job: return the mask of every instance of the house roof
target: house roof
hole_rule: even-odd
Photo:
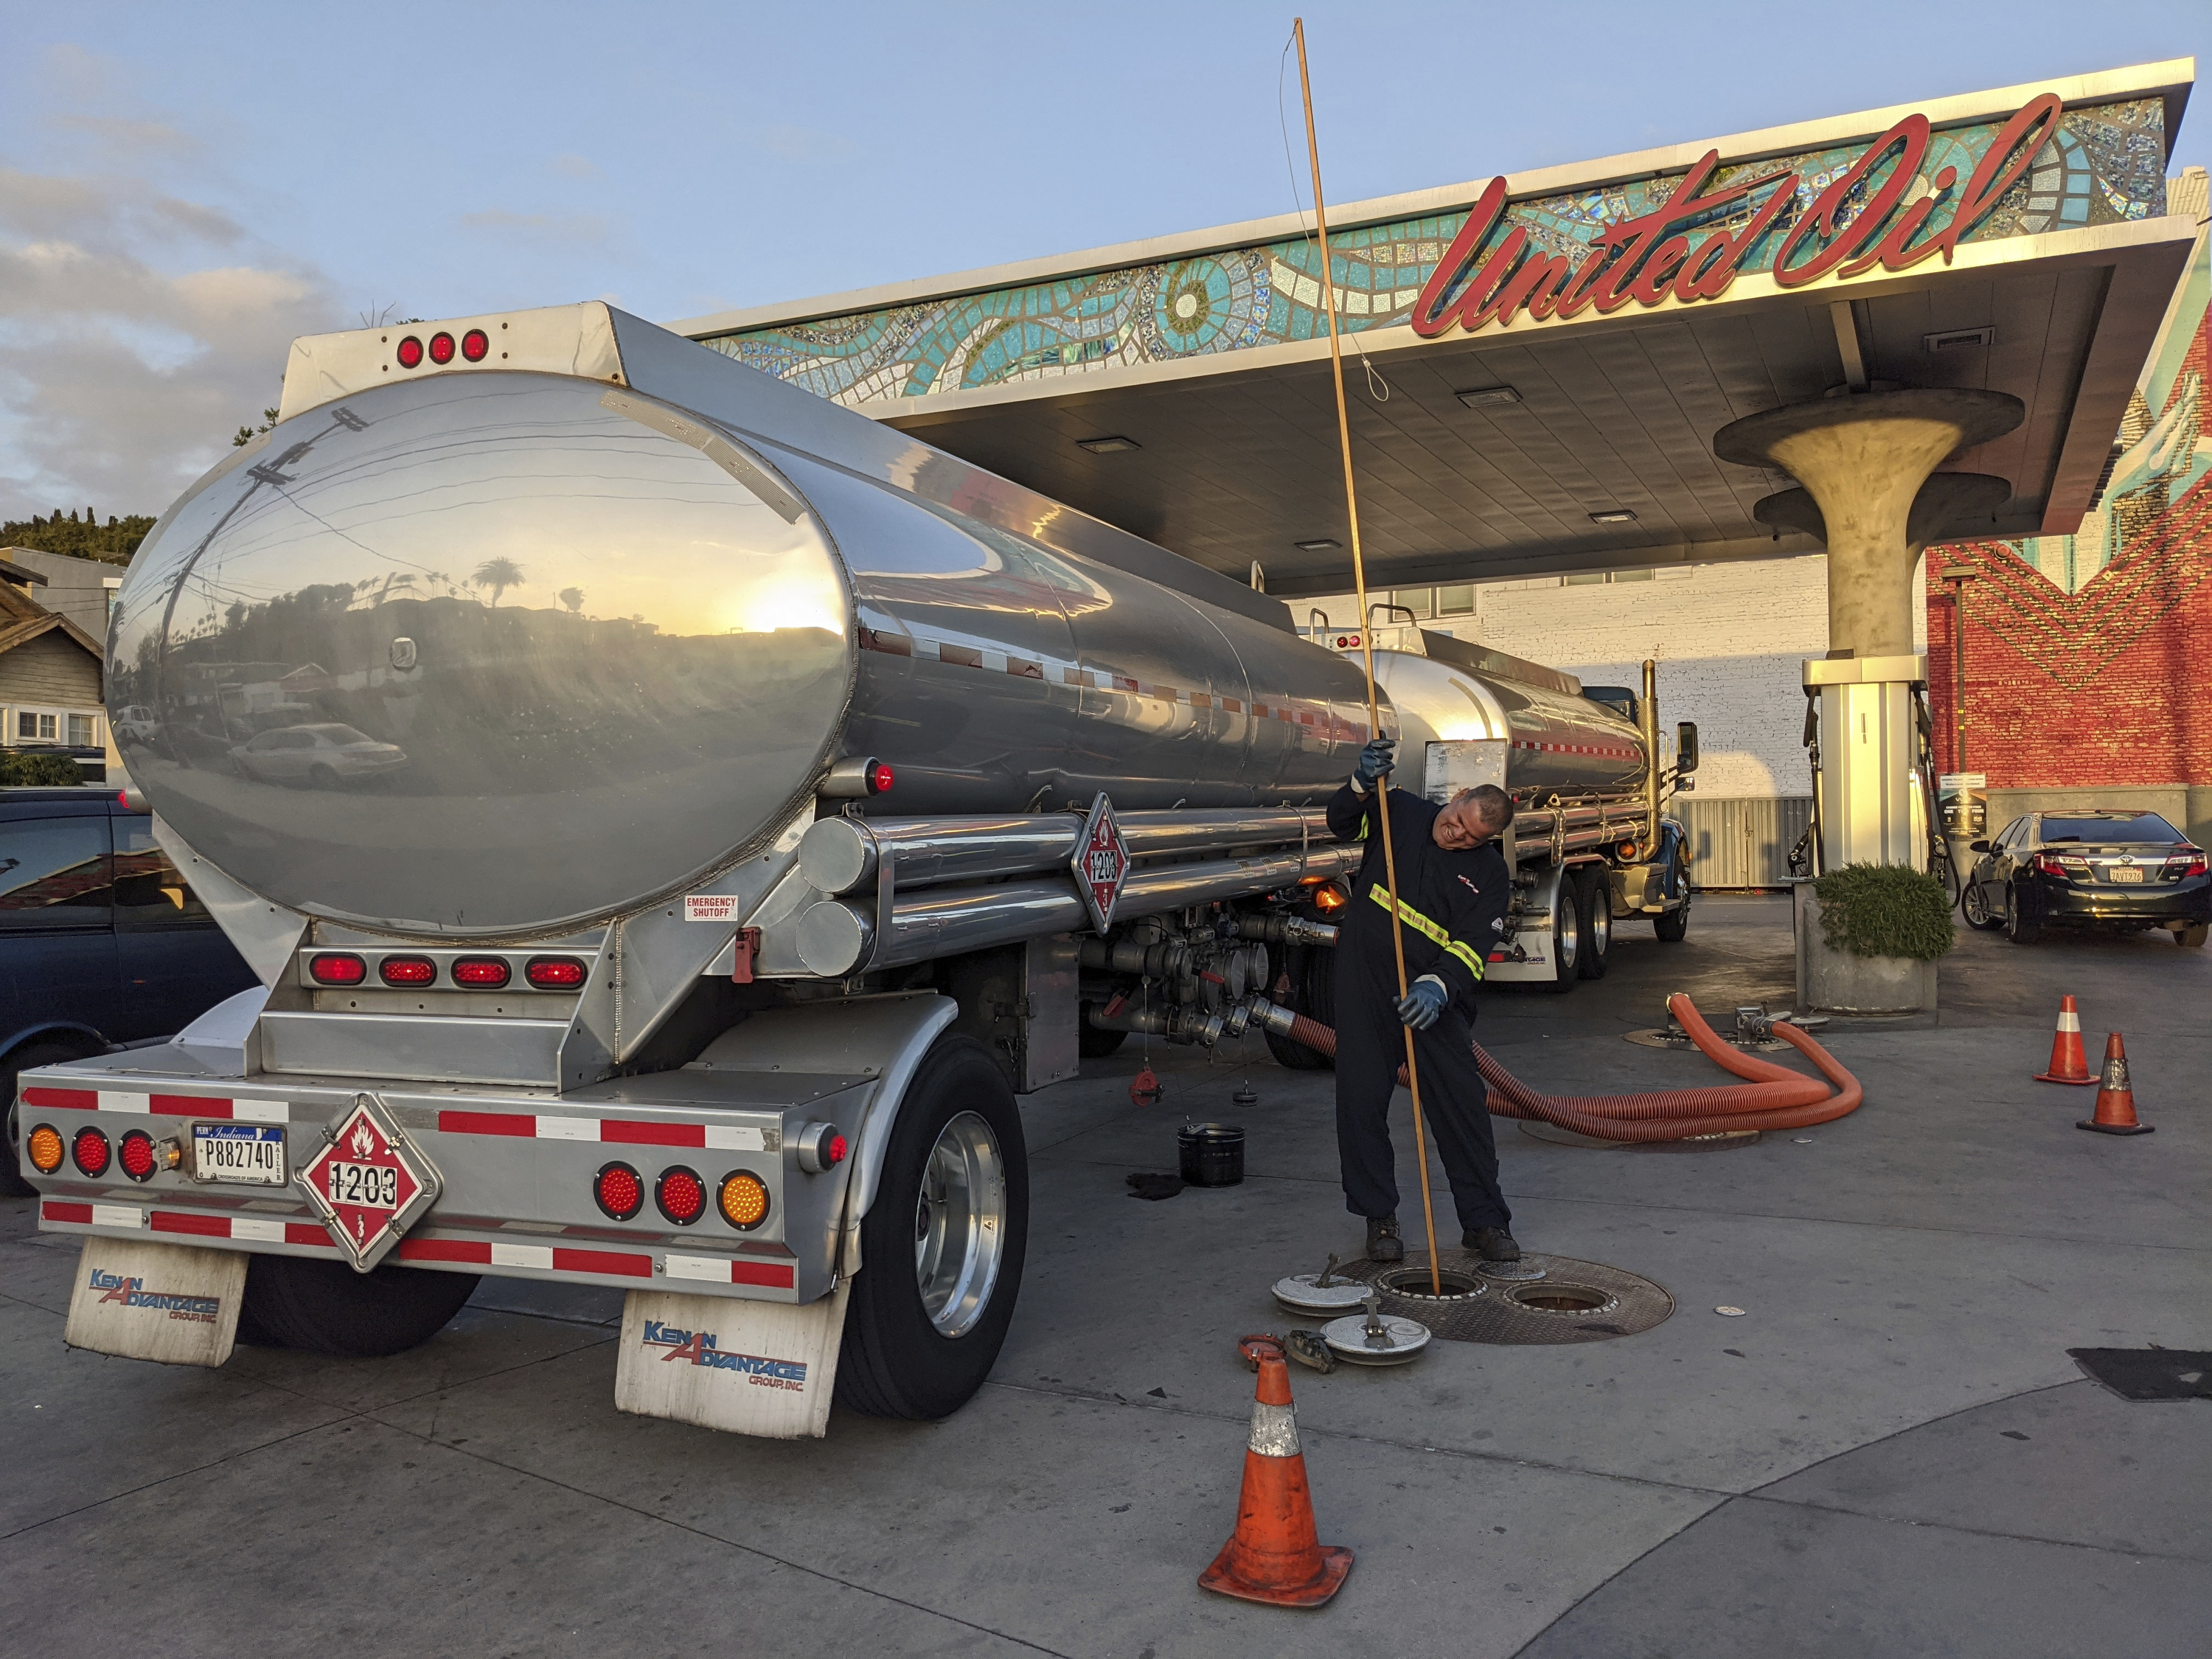
[[[22,591],[0,581],[0,654],[57,629],[104,665],[103,645],[64,616],[46,609]]]

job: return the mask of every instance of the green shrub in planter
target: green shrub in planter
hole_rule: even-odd
[[[1956,942],[1951,905],[1941,883],[1933,876],[1901,866],[1854,864],[1820,877],[1814,885],[1820,902],[1821,929],[1829,947],[1863,957],[1934,960],[1948,952]]]
[[[73,759],[66,756],[44,752],[9,750],[0,752],[0,786],[76,786],[85,783],[84,776]]]

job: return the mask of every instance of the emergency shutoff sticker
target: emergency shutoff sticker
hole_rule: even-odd
[[[737,894],[690,894],[684,897],[684,919],[687,921],[735,921],[738,916],[739,899]]]
[[[1091,809],[1071,867],[1097,932],[1103,934],[1108,929],[1132,860],[1107,795],[1103,792],[1097,795]]]
[[[440,1184],[436,1171],[410,1143],[374,1097],[363,1094],[339,1120],[326,1143],[300,1170],[298,1180],[327,1228],[358,1271],[370,1271],[397,1243],[414,1220],[435,1200]]]

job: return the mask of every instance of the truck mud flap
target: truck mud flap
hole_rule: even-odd
[[[216,1367],[224,1364],[232,1352],[250,1258],[244,1253],[149,1242],[86,1237],[64,1334],[67,1345],[103,1353],[170,1364]]]
[[[626,1294],[616,1387],[617,1408],[722,1431],[770,1438],[822,1437],[825,1434],[851,1280],[846,1278],[834,1293],[802,1306],[636,1290]]]

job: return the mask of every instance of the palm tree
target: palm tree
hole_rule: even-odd
[[[490,587],[492,591],[492,605],[495,609],[502,592],[509,587],[524,584],[526,580],[523,569],[509,559],[501,556],[488,559],[477,567],[471,579],[474,585]]]
[[[571,586],[560,591],[557,597],[562,605],[573,614],[579,613],[585,596],[582,590]]]

